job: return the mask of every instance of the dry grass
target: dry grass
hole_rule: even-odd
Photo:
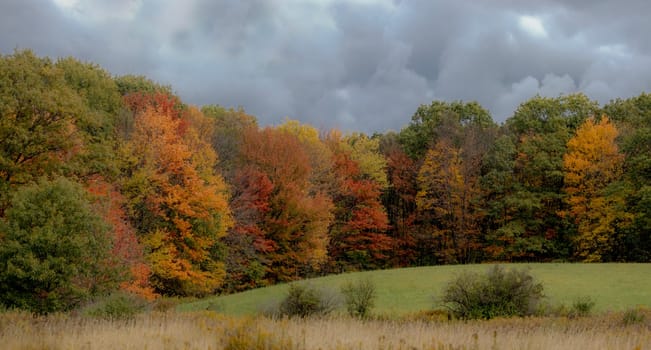
[[[33,317],[27,313],[11,312],[0,315],[0,344],[3,349],[376,349],[609,349],[651,349],[651,312],[643,310],[644,320],[630,325],[624,325],[621,312],[579,319],[555,318],[503,319],[487,321],[426,321],[417,317],[407,320],[377,320],[361,321],[349,318],[272,320],[264,318],[243,318],[227,317],[211,312],[179,313],[147,313],[128,321],[99,320],[68,316]]]

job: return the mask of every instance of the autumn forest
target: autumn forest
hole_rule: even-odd
[[[94,296],[120,289],[151,298],[159,296],[198,296],[239,291],[323,274],[413,266],[487,262],[610,261],[651,262],[651,93],[601,104],[580,93],[549,98],[537,96],[523,102],[502,125],[495,122],[489,112],[476,102],[441,101],[415,106],[413,115],[397,116],[405,119],[403,130],[370,135],[336,130],[322,130],[289,118],[275,126],[262,126],[243,108],[226,108],[217,104],[198,107],[184,103],[171,88],[139,75],[114,76],[97,65],[72,58],[50,59],[24,50],[0,57],[0,299],[5,305],[42,312],[65,311]]]

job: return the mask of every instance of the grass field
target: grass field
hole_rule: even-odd
[[[428,349],[433,350],[479,350],[608,349],[651,350],[651,313],[646,309],[644,321],[627,325],[622,323],[622,313],[612,313],[578,319],[552,318],[497,319],[486,321],[454,321],[430,322],[415,320],[392,321],[382,320],[363,321],[344,317],[336,318],[280,319],[228,316],[209,311],[192,312],[144,313],[130,320],[115,321],[92,319],[66,315],[35,317],[27,313],[11,312],[0,314],[0,349],[171,349],[282,350],[388,350]]]
[[[533,276],[543,283],[548,302],[555,304],[563,303],[568,305],[578,298],[588,296],[596,303],[595,312],[619,311],[641,305],[651,307],[651,264],[583,264],[545,263],[543,264],[504,264],[508,268],[530,268]],[[374,313],[382,315],[402,315],[424,310],[432,309],[435,305],[434,298],[440,294],[445,283],[464,271],[486,271],[490,265],[452,265],[363,272],[329,276],[309,280],[314,286],[325,286],[336,289],[347,281],[363,278],[369,278],[376,282],[378,295]],[[227,314],[236,315],[251,315],[257,313],[261,306],[282,298],[288,287],[287,285],[278,285],[270,287],[225,296],[213,297],[179,305],[178,310],[184,311],[201,310],[208,308],[216,308]]]

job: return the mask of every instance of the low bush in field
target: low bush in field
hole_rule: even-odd
[[[541,283],[536,282],[527,270],[520,270],[512,269],[508,271],[496,264],[484,274],[466,272],[448,283],[444,289],[442,301],[455,317],[463,319],[488,319],[496,317],[527,316],[535,313],[543,296],[543,287]]]
[[[274,317],[282,316],[297,317],[306,317],[316,315],[325,315],[337,309],[341,304],[341,296],[335,291],[324,288],[317,288],[311,285],[291,284],[286,295],[279,304],[270,304],[263,307],[262,314]]]
[[[624,312],[622,316],[622,324],[627,326],[644,323],[646,319],[645,310],[638,308],[632,308],[634,309],[629,309]]]
[[[82,315],[96,318],[111,319],[127,319],[132,318],[136,315],[146,310],[149,303],[141,297],[133,294],[121,292],[117,292],[91,303],[80,310]]]
[[[584,296],[576,299],[573,303],[570,312],[569,317],[584,317],[590,315],[596,303],[588,296]]]
[[[354,317],[367,318],[374,305],[375,299],[377,295],[376,286],[370,279],[366,279],[353,282],[349,282],[342,286],[341,291],[344,296],[344,301],[349,315]]]

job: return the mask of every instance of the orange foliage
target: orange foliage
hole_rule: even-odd
[[[111,224],[111,232],[113,245],[111,253],[112,257],[116,259],[115,263],[125,266],[130,271],[130,276],[120,284],[120,289],[140,295],[150,300],[155,298],[157,295],[149,284],[149,278],[151,274],[151,269],[145,264],[143,247],[138,241],[134,228],[129,224],[126,212],[123,207],[125,200],[121,193],[116,189],[114,185],[107,182],[100,176],[94,176],[89,179],[86,189],[98,199],[97,203],[101,213],[107,223]]]
[[[230,212],[227,204],[226,186],[221,177],[214,172],[216,155],[208,143],[200,138],[190,121],[179,118],[169,99],[162,99],[162,103],[146,109],[137,116],[130,146],[138,160],[133,178],[143,179],[148,185],[138,197],[158,222],[147,228],[145,242],[150,250],[149,259],[152,264],[155,287],[164,293],[198,295],[213,292],[221,283],[224,275],[223,266],[213,258],[211,251],[231,224]],[[193,110],[192,122],[201,122],[200,112]]]
[[[241,160],[246,166],[243,174],[254,175],[250,180],[237,182],[239,195],[237,206],[251,209],[256,214],[237,223],[241,230],[251,229],[255,232],[264,232],[264,237],[256,237],[256,241],[266,262],[269,281],[287,281],[299,277],[305,269],[314,269],[326,259],[328,239],[327,229],[331,219],[331,202],[327,196],[314,188],[311,183],[312,171],[307,153],[298,138],[289,132],[268,128],[261,130],[250,128],[244,132],[241,148]]]

